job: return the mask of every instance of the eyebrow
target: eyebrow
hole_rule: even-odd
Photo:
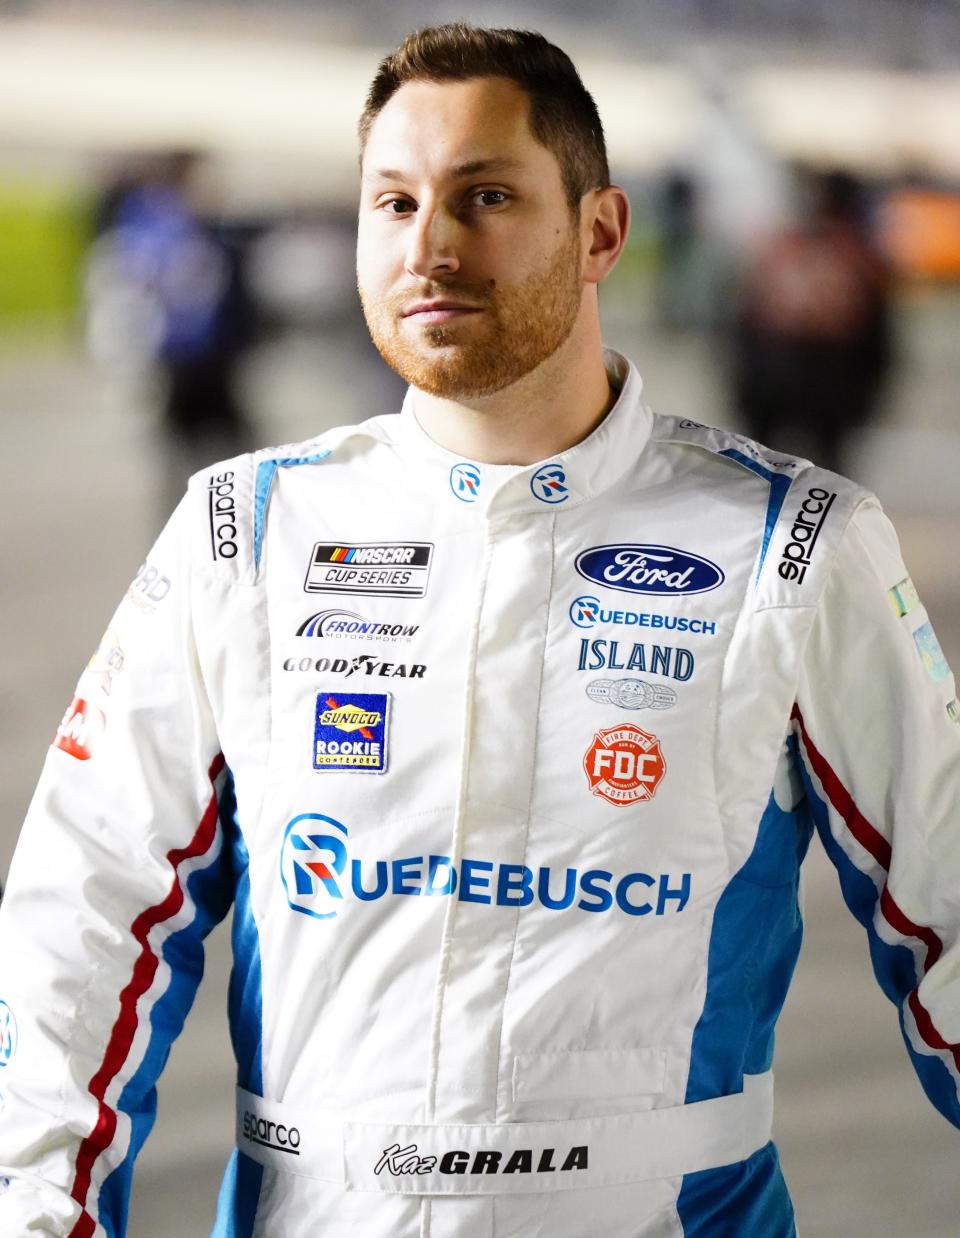
[[[456,165],[449,169],[448,174],[455,179],[459,179],[483,173],[519,170],[523,166],[519,161],[504,157],[495,157],[470,161]],[[372,170],[366,177],[388,180],[402,180],[406,178],[406,174],[399,170],[390,168]]]

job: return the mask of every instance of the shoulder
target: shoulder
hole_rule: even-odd
[[[820,467],[806,459],[775,451],[741,434],[679,418],[656,415],[652,437],[665,450],[695,456],[689,468],[707,470],[715,477],[720,470],[733,487],[734,502],[754,503],[760,546],[756,579],[756,607],[816,606],[836,562],[851,552],[857,530],[883,521],[877,497],[851,479]]]
[[[669,450],[673,448],[680,454],[686,449],[707,454],[727,463],[735,476],[736,469],[745,470],[769,481],[774,475],[787,478],[787,484],[804,471],[813,467],[808,460],[776,451],[746,436],[733,431],[703,424],[692,420],[655,413],[651,439]]]
[[[281,470],[318,467],[348,458],[360,462],[365,454],[391,445],[393,415],[372,418],[362,423],[335,427],[312,439],[270,447],[213,463],[190,477],[183,506],[189,557],[197,570],[228,575],[250,584],[256,574],[265,519],[276,476]]]

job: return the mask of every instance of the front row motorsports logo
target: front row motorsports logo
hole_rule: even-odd
[[[320,814],[308,813],[295,816],[287,826],[281,851],[281,878],[291,909],[316,918],[327,919],[334,917],[343,898],[337,879],[345,870],[349,858],[344,840],[348,835],[348,829],[335,819]]]
[[[628,723],[598,731],[584,757],[583,765],[592,793],[617,806],[624,806],[653,798],[664,776],[666,767],[659,739],[635,725]]]

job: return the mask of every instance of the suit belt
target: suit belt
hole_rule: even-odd
[[[240,1152],[267,1168],[337,1184],[350,1191],[446,1196],[532,1193],[673,1178],[746,1160],[771,1139],[773,1104],[773,1072],[744,1077],[742,1092],[683,1105],[610,1116],[498,1123],[390,1123],[327,1119],[290,1104],[269,1101],[238,1088],[237,1098],[237,1142]]]

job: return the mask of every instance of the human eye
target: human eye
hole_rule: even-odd
[[[470,197],[471,203],[485,209],[491,209],[505,205],[509,200],[509,196],[506,191],[500,189],[481,188],[471,191]]]
[[[380,199],[377,204],[377,209],[386,215],[392,217],[403,217],[415,211],[416,205],[411,198],[401,194],[397,194]]]

